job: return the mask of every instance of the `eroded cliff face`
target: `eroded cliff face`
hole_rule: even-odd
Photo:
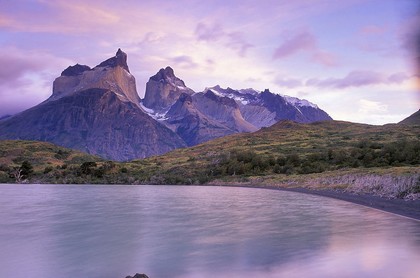
[[[56,100],[63,97],[71,95],[78,92],[93,88],[99,88],[113,91],[122,101],[128,101],[138,106],[140,101],[136,88],[136,82],[134,77],[129,71],[127,63],[127,55],[119,49],[115,56],[101,63],[97,66],[91,69],[90,67],[83,65],[79,65],[71,66],[62,72],[61,76],[55,79],[53,86],[53,95],[47,100]]]

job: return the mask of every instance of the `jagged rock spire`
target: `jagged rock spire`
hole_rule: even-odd
[[[119,66],[130,72],[127,63],[127,54],[124,52],[119,48],[115,56],[106,60],[98,65],[97,67],[104,67],[108,66],[111,67],[115,67]]]

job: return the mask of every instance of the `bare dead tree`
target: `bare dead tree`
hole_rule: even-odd
[[[19,168],[14,168],[11,173],[12,175],[15,179],[16,183],[21,183],[23,178],[22,170],[20,166]]]

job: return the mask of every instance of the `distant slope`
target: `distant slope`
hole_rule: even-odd
[[[399,123],[399,124],[412,125],[420,125],[420,108],[419,110],[405,119],[400,122]]]
[[[56,166],[61,166],[64,164],[79,164],[88,161],[101,161],[102,159],[96,156],[94,156],[78,151],[58,146],[51,143],[35,141],[13,140],[4,140],[0,142],[0,164],[13,166],[21,163],[26,160],[30,162],[35,168],[40,167],[45,167],[45,165]]]
[[[319,122],[310,124],[301,124],[290,121],[282,121],[268,128],[264,128],[254,133],[248,133],[236,134],[213,140],[203,144],[189,148],[175,150],[165,155],[127,164],[142,169],[142,178],[154,183],[199,183],[211,181],[215,179],[226,178],[237,180],[252,176],[303,174],[316,173],[338,169],[420,165],[420,126],[389,125],[377,126],[336,121]]]

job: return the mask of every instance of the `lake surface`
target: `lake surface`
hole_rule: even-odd
[[[181,186],[41,185],[0,185],[0,277],[103,277],[121,278],[137,273],[146,273],[150,278],[167,277],[420,277],[420,222],[380,211],[332,199],[298,193],[246,188]]]

